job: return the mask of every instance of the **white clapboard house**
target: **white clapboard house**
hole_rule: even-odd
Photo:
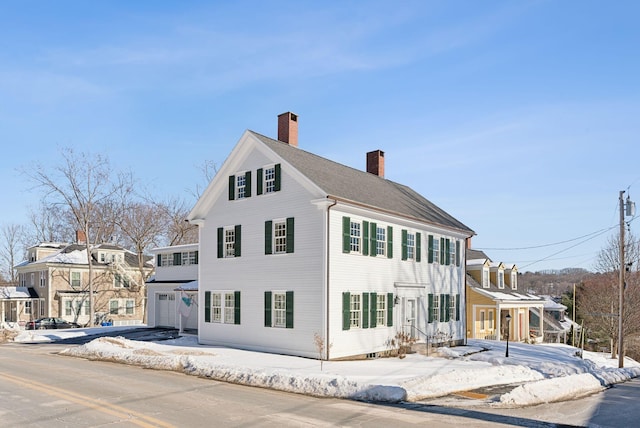
[[[316,358],[334,359],[378,354],[390,349],[397,334],[403,332],[422,342],[444,337],[451,343],[465,343],[465,240],[474,234],[472,230],[410,188],[384,178],[384,151],[367,152],[367,172],[351,168],[313,154],[298,147],[298,117],[290,112],[278,116],[278,141],[251,131],[245,132],[188,216],[189,221],[199,226],[199,343]]]

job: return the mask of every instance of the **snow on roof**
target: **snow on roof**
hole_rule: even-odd
[[[196,243],[192,243],[190,244],[185,244],[172,246],[158,247],[149,250],[151,253],[156,254],[169,251],[175,252],[179,251],[188,250],[197,250],[200,244]]]
[[[467,260],[466,263],[467,266],[473,266],[484,265],[487,260],[488,259],[474,259],[470,260]]]
[[[174,290],[176,291],[197,291],[198,289],[198,281],[196,280],[197,281],[192,281],[181,285]]]
[[[60,252],[46,257],[38,261],[32,262],[32,264],[47,263],[75,264],[88,265],[88,260],[87,256],[86,251],[82,250],[76,250],[66,253]]]
[[[0,299],[27,299],[32,298],[30,294],[27,287],[6,286],[8,287],[0,287]]]

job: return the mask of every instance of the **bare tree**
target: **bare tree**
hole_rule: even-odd
[[[51,206],[41,203],[39,207],[32,209],[29,217],[30,225],[27,234],[28,245],[36,244],[42,242],[67,242],[71,240],[75,231],[67,208],[63,206]]]
[[[178,245],[198,242],[198,227],[185,221],[190,210],[186,205],[184,201],[176,199],[171,199],[164,203],[158,204],[158,213],[163,216],[165,224],[165,239],[168,245]]]
[[[86,240],[86,249],[89,272],[88,284],[90,313],[90,325],[95,323],[94,287],[93,280],[93,263],[91,253],[91,243],[97,243],[104,235],[105,225],[113,223],[113,219],[105,221],[105,213],[100,211],[100,207],[109,206],[112,199],[119,195],[133,191],[131,176],[126,174],[117,174],[111,169],[108,159],[101,155],[95,155],[74,152],[72,148],[61,149],[62,162],[58,165],[44,167],[41,163],[32,169],[25,170],[25,174],[31,178],[44,192],[44,203],[50,207],[63,207],[69,210],[77,230],[82,232]]]
[[[122,215],[118,216],[116,223],[129,245],[137,254],[137,260],[141,281],[139,285],[142,296],[146,295],[146,281],[147,277],[145,267],[146,259],[145,252],[152,246],[156,245],[165,230],[164,225],[157,220],[159,216],[156,207],[151,204],[139,202],[129,202],[124,207]],[[141,302],[143,317],[143,322],[146,322],[147,313],[146,308],[146,299],[143,297]]]
[[[17,274],[14,268],[19,260],[20,261],[24,252],[24,228],[22,225],[14,224],[6,224],[0,230],[0,236],[1,240],[0,245],[0,260],[2,260],[2,266],[0,269],[0,273],[5,277],[7,281],[14,285],[18,284]]]
[[[580,286],[576,294],[577,310],[591,331],[597,336],[609,338],[611,344],[611,356],[615,358],[619,340],[618,333],[618,319],[620,315],[619,300],[619,280],[620,260],[619,256],[620,242],[617,237],[611,237],[608,241],[606,247],[601,250],[595,265],[599,273],[585,280]],[[640,281],[638,269],[638,263],[640,259],[640,241],[631,233],[627,233],[625,243],[625,259],[628,263],[621,267],[628,272],[626,276],[625,297],[625,305],[622,312],[623,338],[640,332]]]

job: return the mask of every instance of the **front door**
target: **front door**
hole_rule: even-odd
[[[416,338],[416,307],[417,307],[415,298],[406,299],[405,308],[405,327],[408,331],[411,338]]]

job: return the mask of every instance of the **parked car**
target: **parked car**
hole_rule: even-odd
[[[46,318],[41,318],[34,321],[30,321],[26,323],[26,330],[44,329],[57,329],[80,328],[79,324],[72,322],[67,321],[61,318],[45,317]]]

